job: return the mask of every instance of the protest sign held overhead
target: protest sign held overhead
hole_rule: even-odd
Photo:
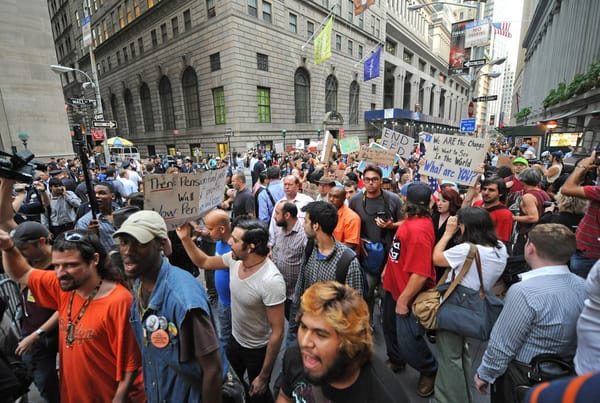
[[[411,137],[387,128],[383,128],[382,133],[381,139],[379,144],[383,147],[392,150],[401,157],[407,159],[411,156],[415,146],[413,137]]]
[[[359,151],[360,149],[360,140],[358,136],[352,136],[354,137],[349,137],[341,139],[338,140],[339,146],[340,146],[340,150],[343,154],[347,154],[355,151]]]
[[[486,139],[442,134],[426,134],[424,141],[426,149],[426,157],[425,162],[420,171],[421,174],[470,186],[474,185],[477,175],[477,170],[480,164],[484,161],[485,155],[489,147],[489,138]]]
[[[174,229],[183,224],[206,215],[210,211],[222,203],[227,169],[223,168],[192,174],[162,174],[148,175],[144,177],[145,200],[144,205],[146,209],[157,211],[164,219],[169,230]]]

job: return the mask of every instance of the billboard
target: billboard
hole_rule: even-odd
[[[473,20],[466,20],[452,24],[449,64],[449,75],[468,74],[469,70],[468,68],[464,67],[464,63],[471,59],[471,49],[465,46],[465,33],[467,24]]]
[[[488,46],[490,39],[490,22],[489,18],[484,20],[474,21],[467,24],[465,32],[465,47],[475,47]]]

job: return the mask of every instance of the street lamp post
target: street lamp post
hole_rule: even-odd
[[[50,68],[53,72],[61,74],[71,72],[77,72],[85,76],[88,81],[89,82],[83,83],[84,88],[93,87],[95,90],[96,103],[95,112],[98,115],[103,115],[103,111],[101,95],[97,79],[95,64],[95,57],[92,63],[92,73],[93,77],[90,77],[87,73],[82,70],[65,66],[59,65],[51,65]],[[104,155],[104,159],[106,165],[109,161],[109,153],[107,141],[107,136],[105,132],[103,143]],[[93,59],[93,53],[90,46],[90,55]]]
[[[283,153],[285,156],[286,146],[285,140],[286,138],[286,133],[287,133],[286,129],[282,129],[281,131],[283,140]]]
[[[233,158],[231,148],[231,138],[233,134],[233,130],[230,128],[226,128],[225,131],[225,136],[226,136],[228,140],[228,144],[229,162],[229,166],[232,166],[233,162]]]
[[[22,141],[24,148],[27,149],[27,144],[29,137],[30,136],[26,133],[20,133],[19,135],[18,133],[18,138]]]

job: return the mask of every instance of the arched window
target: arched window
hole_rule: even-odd
[[[163,76],[159,83],[159,92],[161,108],[162,112],[163,124],[163,130],[171,130],[176,128],[175,123],[175,119],[173,102],[172,91],[170,81],[166,76]]]
[[[117,97],[115,94],[111,94],[110,103],[111,107],[111,111],[113,120],[118,121],[118,102]],[[115,130],[118,136],[118,129]]]
[[[186,121],[186,127],[200,127],[201,125],[200,106],[197,75],[192,67],[188,67],[185,71],[182,78],[182,83]]]
[[[349,124],[358,124],[359,109],[359,86],[356,80],[351,83],[350,87],[349,98]]]
[[[145,132],[154,131],[155,129],[152,107],[151,97],[149,88],[147,84],[144,82],[140,88],[140,98],[142,109],[144,128]]]
[[[305,69],[300,68],[296,70],[294,81],[294,86],[295,94],[294,92],[295,106],[295,119],[296,123],[310,123],[311,118],[310,93],[310,78]]]
[[[132,95],[130,90],[126,89],[124,93],[124,99],[125,109],[127,120],[127,124],[130,135],[135,132],[137,128],[137,122],[136,122]]]
[[[337,90],[338,86],[337,79],[333,75],[329,75],[326,80],[325,108],[325,112],[333,111],[337,111]]]

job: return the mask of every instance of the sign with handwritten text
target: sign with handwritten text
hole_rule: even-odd
[[[350,137],[342,138],[338,140],[340,148],[340,150],[343,154],[347,154],[355,151],[359,151],[360,149],[360,141],[358,136],[352,136],[354,137]]]
[[[381,138],[379,144],[383,147],[392,150],[402,158],[407,159],[411,156],[415,146],[413,137],[411,137],[387,128],[383,128]]]
[[[157,211],[165,220],[169,231],[185,223],[202,217],[222,203],[227,169],[223,168],[192,174],[167,174],[145,175],[144,180],[145,198],[144,205],[145,209]]]
[[[474,185],[477,175],[477,170],[480,164],[484,161],[486,153],[489,147],[490,138],[479,138],[442,134],[426,134],[424,141],[426,148],[425,161],[420,170],[421,174],[470,186]]]

